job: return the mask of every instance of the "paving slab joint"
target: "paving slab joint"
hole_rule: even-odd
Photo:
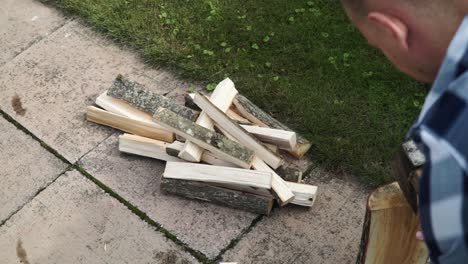
[[[14,56],[14,57],[9,60],[3,65],[0,66],[0,68],[1,68],[8,64],[8,62],[12,61],[13,60],[17,57],[21,55],[21,54],[29,49],[36,44],[40,42],[52,34],[66,25],[70,22],[74,20],[74,18],[69,18],[71,19],[66,19],[64,22],[60,24],[56,27],[51,30],[48,34],[44,36],[40,36],[36,38],[31,41],[15,55]]]
[[[9,215],[6,219],[0,222],[0,228],[6,223],[15,215],[20,211],[28,204],[38,195],[48,187],[52,184],[63,175],[67,172],[73,170],[73,166],[71,165],[69,165],[64,171],[59,174],[49,183],[38,190],[37,191],[34,195],[32,195],[31,199],[30,199],[22,205],[16,210]]]
[[[18,122],[11,116],[0,109],[0,115],[17,128],[34,139],[45,149],[67,165],[69,166],[49,184],[43,188],[42,188],[27,202],[3,221],[0,223],[0,227],[6,223],[10,218],[18,212],[35,197],[54,182],[62,175],[67,172],[74,169],[78,171],[84,176],[89,179],[100,188],[123,204],[131,211],[147,223],[154,227],[157,231],[161,232],[164,236],[172,241],[195,257],[199,262],[206,264],[212,264],[214,262],[201,252],[191,248],[185,243],[180,240],[172,233],[150,218],[143,212],[122,197],[107,186],[95,178],[85,170],[79,166],[77,164],[79,160],[75,163],[71,163],[56,150],[51,147]]]
[[[193,256],[199,261],[204,264],[214,264],[215,262],[207,257],[205,254],[199,251],[192,248],[182,241],[177,238],[176,236],[166,229],[160,224],[151,219],[148,215],[129,202],[110,188],[95,178],[83,168],[75,164],[74,163],[73,168],[80,172],[84,176],[93,182],[111,196],[116,199],[124,205],[131,211],[135,214],[142,220],[152,226],[161,233],[167,238],[172,241],[179,246],[185,251],[189,253]]]
[[[26,128],[18,122],[12,117],[2,110],[0,108],[0,115],[4,118],[18,129],[30,136],[40,144],[45,149],[67,165],[71,165],[73,164],[69,161],[56,150],[51,147],[46,143],[40,139]]]
[[[214,263],[218,263],[222,261],[222,256],[229,250],[233,248],[241,241],[243,237],[252,231],[252,229],[265,217],[262,215],[258,215],[252,222],[249,226],[245,229],[224,248],[222,249],[218,255],[214,259]]]

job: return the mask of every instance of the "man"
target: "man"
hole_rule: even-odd
[[[419,214],[424,239],[429,249],[432,263],[468,263],[468,89],[468,16],[468,0],[342,0],[347,14],[371,45],[380,49],[392,63],[405,73],[420,81],[434,83],[419,117],[408,133],[423,149],[427,161],[421,181],[419,203]]]

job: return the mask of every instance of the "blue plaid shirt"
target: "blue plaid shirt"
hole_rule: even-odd
[[[468,15],[463,21],[449,47],[442,66],[424,105],[421,113],[418,119],[411,129],[409,134],[422,149],[426,157],[426,162],[420,187],[419,210],[422,229],[429,249],[432,262],[437,263],[468,263],[468,122]]]

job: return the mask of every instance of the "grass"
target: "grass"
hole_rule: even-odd
[[[258,0],[254,1],[240,0],[45,0],[72,14],[78,15],[95,28],[121,43],[131,46],[140,52],[148,63],[173,69],[183,77],[204,81],[209,89],[228,75],[235,82],[238,89],[257,104],[313,141],[315,146],[311,153],[312,158],[331,169],[353,173],[371,185],[380,184],[390,180],[389,161],[412,121],[420,110],[426,92],[421,84],[412,81],[394,69],[379,52],[367,46],[365,41],[348,21],[338,1],[322,0],[309,1],[289,0]]]

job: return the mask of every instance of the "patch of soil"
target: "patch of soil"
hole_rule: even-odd
[[[16,113],[21,116],[24,116],[26,112],[26,111],[25,107],[24,109],[21,100],[21,98],[17,95],[16,95],[12,97],[11,102],[12,107],[15,112]]]

